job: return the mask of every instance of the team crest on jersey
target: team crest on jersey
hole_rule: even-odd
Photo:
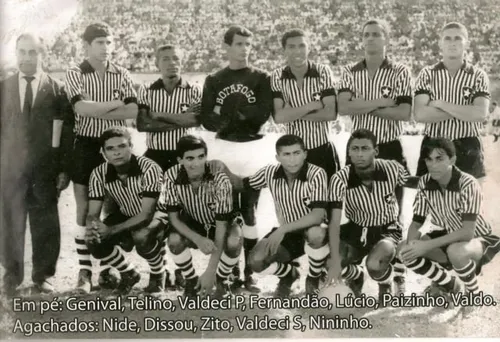
[[[321,96],[320,92],[316,92],[312,94],[312,97],[314,101],[319,101],[321,100]]]
[[[310,197],[303,197],[303,203],[307,206],[309,206],[311,204],[311,200]]]
[[[187,112],[188,108],[189,110],[189,105],[186,103],[181,103],[180,105],[181,113],[183,113]]]
[[[385,85],[381,87],[381,93],[384,98],[388,98],[390,95],[392,91],[392,88],[388,86],[385,86]]]
[[[213,202],[209,202],[208,205],[209,209],[211,210],[215,210],[215,203]]]
[[[118,89],[114,89],[113,92],[113,99],[120,99],[120,90]]]
[[[388,194],[384,196],[384,198],[387,204],[392,204],[394,201],[394,195],[392,194]]]
[[[468,87],[463,87],[462,90],[462,92],[464,99],[468,100],[473,96],[474,90],[472,88]]]

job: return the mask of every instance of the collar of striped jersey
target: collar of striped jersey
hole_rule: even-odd
[[[153,90],[158,90],[165,89],[165,86],[162,78],[160,77],[158,80],[151,84],[150,89]],[[185,88],[190,88],[191,86],[185,79],[181,78],[180,79],[179,81],[176,85],[176,87]]]
[[[450,191],[459,192],[460,191],[460,187],[459,182],[461,176],[461,172],[456,166],[452,166],[452,175],[450,180],[446,188],[446,190]],[[438,182],[430,177],[425,186],[426,191],[427,190],[436,190],[440,191],[441,187]]]
[[[319,78],[320,74],[316,64],[310,61],[308,61],[308,69],[304,77],[314,77]],[[291,68],[290,66],[286,66],[283,70],[282,72],[281,79],[296,79],[295,75],[292,73]]]
[[[473,65],[464,60],[460,68],[462,70],[470,74],[474,74]],[[443,61],[441,61],[435,65],[433,69],[436,70],[445,70],[447,69]]]
[[[349,171],[348,188],[353,188],[363,185],[362,180],[355,171],[355,169],[353,165],[351,163]],[[375,181],[388,181],[388,179],[387,175],[377,161],[376,159],[375,161],[375,169],[374,171],[372,180]]]
[[[309,166],[309,163],[306,162],[303,166],[299,171],[297,179],[303,182],[307,182],[307,174]],[[274,179],[279,179],[281,178],[286,180],[286,175],[284,169],[282,165],[280,165],[276,170],[273,176]]]
[[[353,66],[352,71],[361,71],[367,68],[366,59],[363,59],[363,60],[359,62]],[[391,69],[393,66],[393,64],[390,59],[386,56],[382,62],[382,63],[379,68],[384,68]]]
[[[85,60],[81,63],[80,68],[83,74],[84,73],[91,73],[95,72],[95,70],[89,62],[88,60]],[[119,73],[119,71],[118,69],[112,62],[108,61],[107,64],[106,71],[114,73]]]
[[[140,167],[137,158],[133,154],[130,160],[130,166],[128,170],[127,175],[130,177],[139,176],[143,173]],[[115,167],[107,162],[107,169],[105,179],[106,183],[110,183],[119,180],[118,174]]]
[[[175,184],[180,185],[189,185],[190,183],[189,178],[187,174],[187,172],[183,166],[180,166],[180,168],[177,176],[175,180]],[[215,179],[214,175],[211,171],[209,166],[207,162],[205,165],[205,170],[204,174],[202,178],[203,181],[210,181]]]

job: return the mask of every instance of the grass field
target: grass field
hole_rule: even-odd
[[[113,332],[102,331],[58,334],[54,333],[34,334],[34,338],[218,338],[226,337],[247,338],[298,338],[319,337],[330,338],[355,337],[500,337],[500,310],[498,306],[479,308],[471,317],[463,317],[455,311],[436,308],[389,308],[376,310],[356,309],[351,312],[342,312],[319,310],[272,309],[264,310],[248,310],[244,312],[236,310],[184,310],[178,309],[173,313],[165,311],[133,311],[127,308],[124,313],[108,312],[70,312],[66,310],[54,313],[46,313],[42,316],[39,312],[11,313],[11,304],[2,299],[3,308],[0,319],[0,338],[24,337],[22,334],[12,334],[12,330],[17,317],[23,322],[47,321],[52,318],[58,321],[71,321],[77,318],[81,321],[98,321],[101,329],[103,318],[117,317],[121,319],[136,320],[144,328],[143,321],[144,317],[156,317],[167,320],[193,320],[199,327],[204,316],[227,320],[234,325],[234,331],[230,333],[223,331],[198,331],[194,333],[186,331],[155,332]],[[236,316],[263,317],[280,318],[302,316],[302,321],[307,323],[310,316],[324,315],[331,317],[338,313],[344,317],[350,313],[357,317],[366,317],[372,325],[371,329],[341,329],[335,330],[307,329],[299,331],[293,329],[283,330],[239,330],[236,324]],[[78,270],[73,235],[75,224],[75,207],[71,187],[62,194],[59,205],[62,235],[62,247],[57,272],[54,278],[54,283],[59,292],[57,296],[59,300],[71,297],[71,290],[75,285]],[[496,163],[500,155],[500,143],[493,144],[490,136],[484,138],[486,165],[488,175],[483,185],[484,195],[483,209],[486,217],[492,223],[495,234],[500,234],[500,216],[498,204],[500,200],[500,169]],[[500,302],[500,256],[484,267],[479,281],[482,289]],[[274,209],[268,192],[264,190],[258,211],[259,235],[264,235],[274,222]],[[404,136],[402,142],[411,173],[415,173],[421,136]],[[407,293],[421,293],[428,282],[416,277],[411,271],[407,274]],[[139,289],[147,284],[147,264],[133,252],[131,256],[143,276],[133,295],[141,296]],[[258,276],[258,284],[263,290],[263,296],[271,295],[278,280],[271,276]],[[406,228],[411,218],[411,206],[415,191],[410,190],[405,192],[404,213]],[[300,258],[302,278],[294,290],[297,295],[303,294],[305,277],[307,273],[307,257]],[[331,136],[343,162],[347,134]],[[25,287],[29,286],[31,267],[31,248],[29,235],[27,241],[26,256]],[[136,153],[142,153],[145,148],[143,135],[134,131],[134,142]],[[193,251],[195,266],[200,275],[207,263],[198,251]],[[365,292],[369,295],[376,295],[376,284],[368,279],[365,285]],[[165,297],[177,303],[176,299],[180,292],[168,292]],[[259,158],[259,151],[249,151],[248,158]],[[85,298],[106,297],[106,293],[94,293]],[[168,269],[173,270],[173,262],[168,255]],[[35,298],[51,301],[54,296]]]

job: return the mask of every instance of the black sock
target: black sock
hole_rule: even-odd
[[[244,238],[243,245],[244,250],[245,266],[244,272],[245,278],[253,273],[249,265],[249,258],[251,250],[254,248],[257,243],[258,239],[252,239]]]

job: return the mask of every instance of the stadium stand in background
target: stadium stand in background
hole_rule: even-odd
[[[253,65],[270,71],[283,64],[283,59],[279,40],[282,33],[292,27],[302,28],[312,33],[311,60],[329,63],[337,74],[340,66],[362,57],[361,24],[369,18],[383,18],[391,24],[393,35],[388,53],[397,60],[411,66],[415,75],[423,66],[434,62],[438,57],[438,31],[448,21],[460,21],[468,28],[471,41],[468,60],[484,69],[491,75],[498,75],[500,71],[500,2],[493,0],[464,1],[460,0],[417,0],[411,1],[385,0],[381,1],[301,0],[142,0],[140,6],[132,0],[81,0],[78,13],[71,25],[50,44],[51,52],[47,66],[50,71],[64,70],[69,65],[83,58],[80,35],[88,24],[97,21],[107,22],[115,31],[115,52],[114,61],[133,72],[154,72],[154,49],[158,42],[168,41],[177,43],[187,48],[188,58],[184,68],[186,72],[210,72],[219,68],[225,63],[220,53],[222,34],[230,24],[243,24],[255,33],[255,44],[251,59]]]

